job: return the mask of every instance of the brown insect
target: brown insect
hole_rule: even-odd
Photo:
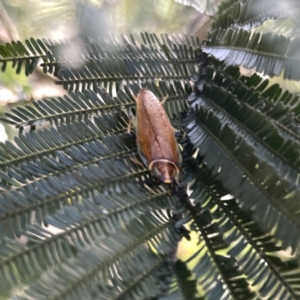
[[[165,100],[165,98],[161,103],[152,92],[146,89],[142,89],[135,98],[136,102],[136,135],[138,152],[145,166],[147,166],[156,178],[165,183],[170,183],[175,179],[177,182],[179,174],[179,165],[181,162],[181,157],[178,145],[174,136],[174,130],[162,105]]]

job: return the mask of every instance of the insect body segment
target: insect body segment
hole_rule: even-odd
[[[178,180],[179,170],[178,166],[181,162],[181,157],[177,142],[174,136],[171,124],[162,105],[153,93],[146,89],[142,89],[138,94],[135,100],[137,105],[136,112],[136,130],[137,146],[139,154],[143,162],[151,171],[155,177],[165,183],[171,183],[173,179]]]

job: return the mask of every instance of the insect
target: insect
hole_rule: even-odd
[[[174,135],[174,130],[162,105],[165,100],[165,98],[161,103],[152,92],[146,89],[141,89],[135,98],[136,104],[136,137],[138,152],[143,162],[157,179],[165,183],[170,183],[174,180],[178,181],[179,173],[179,166],[181,162],[181,157],[179,148]]]

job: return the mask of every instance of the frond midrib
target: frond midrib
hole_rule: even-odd
[[[0,56],[0,63],[3,62],[9,62],[13,61],[12,62],[20,60],[24,60],[22,61],[29,60],[38,59],[40,58],[44,60],[48,59],[46,55],[35,55],[25,56],[21,56],[17,55],[19,56],[14,56],[8,57],[6,58],[2,56],[1,58]]]
[[[54,61],[44,62],[39,66],[44,67],[48,67],[55,66],[60,67],[60,65],[62,65],[67,64],[71,62],[74,63],[79,63],[84,62],[87,64],[92,62],[90,61],[97,62],[101,62],[102,59],[114,59],[111,57],[106,57],[102,58],[90,58],[79,60],[56,60]],[[157,58],[156,59],[157,62],[165,62],[163,63],[170,62],[175,62],[181,64],[196,64],[198,61],[198,59],[186,58],[186,59],[170,57],[169,59]],[[119,57],[114,57],[120,59],[120,58],[127,59],[129,58],[127,56],[121,57],[123,56],[117,56]],[[151,57],[146,57],[149,58]],[[1,63],[1,58],[0,61]]]
[[[193,74],[178,75],[174,75],[174,74],[170,75],[154,74],[156,75],[151,75],[131,76],[125,76],[105,77],[98,76],[100,77],[87,77],[83,78],[67,79],[61,79],[55,82],[58,84],[67,84],[74,83],[87,82],[92,81],[90,82],[105,81],[113,81],[120,80],[118,81],[129,80],[141,80],[146,79],[144,80],[151,79],[157,79],[155,78],[164,79],[171,79],[175,80],[182,79],[189,79]]]
[[[257,55],[258,56],[265,56],[271,58],[275,60],[288,60],[292,62],[293,61],[299,61],[299,59],[297,58],[293,58],[276,54],[272,53],[260,52],[253,49],[239,47],[229,46],[210,45],[203,46],[203,48],[204,52],[206,48],[210,48],[213,50],[215,49],[229,51],[246,52]]]

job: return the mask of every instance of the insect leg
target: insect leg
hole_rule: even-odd
[[[161,102],[161,105],[163,105],[165,101],[166,101],[169,96],[168,94],[161,100],[160,104]]]
[[[141,163],[141,162],[136,159],[132,157],[130,157],[130,160],[139,165],[143,167],[145,166]]]
[[[127,133],[130,134],[132,122],[132,118],[129,118],[129,120],[127,128]]]

